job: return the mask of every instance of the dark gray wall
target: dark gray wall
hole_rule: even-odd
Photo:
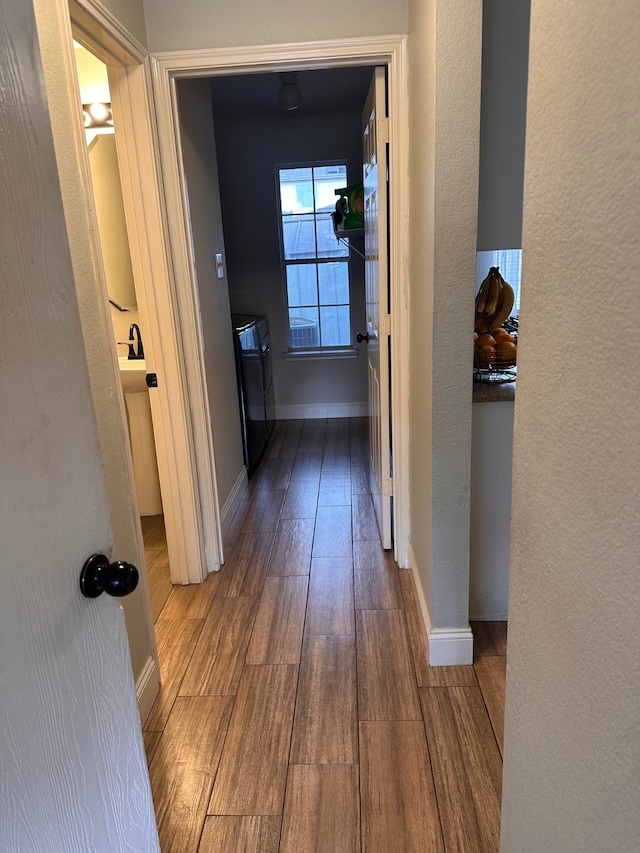
[[[266,315],[269,319],[274,357],[274,383],[277,407],[317,403],[331,404],[363,402],[367,400],[366,354],[363,348],[358,358],[334,360],[284,360],[281,355],[288,349],[279,239],[276,176],[276,165],[320,161],[347,161],[350,183],[361,183],[361,118],[359,112],[306,115],[300,113],[249,117],[227,117],[214,114],[231,307],[233,312],[253,312]],[[351,252],[352,335],[365,327],[364,288],[364,264]],[[354,243],[363,251],[362,241]]]
[[[520,248],[522,244],[522,220],[525,134],[528,68],[530,0],[483,0],[483,33],[479,195],[477,251]]]

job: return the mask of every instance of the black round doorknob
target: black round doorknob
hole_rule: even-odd
[[[96,598],[104,592],[115,597],[122,597],[131,593],[136,589],[139,578],[138,570],[132,563],[121,561],[110,563],[107,557],[103,554],[94,554],[84,564],[80,577],[80,588],[83,595],[89,598]]]
[[[363,334],[361,333],[357,333],[356,338],[356,339],[358,343],[362,343],[364,341],[369,342],[370,338],[369,334],[367,333]]]

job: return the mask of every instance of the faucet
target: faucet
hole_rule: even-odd
[[[140,359],[144,359],[144,353],[140,330],[138,324],[134,323],[130,325],[129,336],[129,341],[134,341],[134,332],[135,330],[137,341],[137,349],[132,357],[131,353],[133,348],[130,344],[129,358]]]
[[[135,323],[130,325],[129,333],[129,337],[128,341],[118,342],[119,345],[124,345],[128,346],[128,360],[139,360],[144,359],[144,351],[139,326]]]

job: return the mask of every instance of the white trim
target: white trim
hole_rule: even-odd
[[[146,68],[140,66],[133,69],[110,69],[109,77],[112,88],[112,102],[118,123],[117,141],[119,135],[124,143],[118,150],[126,214],[131,225],[132,257],[139,311],[145,327],[145,354],[148,371],[158,374],[158,386],[149,392],[153,420],[172,582],[177,584],[198,583],[220,565],[220,541],[217,515],[209,501],[202,501],[204,490],[195,457],[192,420],[190,416],[189,391],[181,342],[181,330],[177,321],[175,287],[168,258],[163,200],[160,190],[157,148],[149,105],[150,97]],[[213,482],[209,491],[216,490]]]
[[[426,640],[428,647],[428,657],[430,666],[440,666],[469,665],[473,664],[473,634],[470,625],[443,629],[433,628],[413,549],[409,543],[408,552],[415,587],[422,633]]]
[[[221,510],[221,523],[222,539],[224,540],[229,529],[240,502],[245,495],[248,484],[248,478],[247,469],[243,467],[235,483],[227,500]]]
[[[157,373],[160,385],[150,395],[172,582],[182,584],[201,582],[209,572],[219,567],[222,555],[218,513],[208,505],[202,508],[196,473],[189,406],[179,332],[175,319],[176,311],[174,289],[167,254],[166,228],[163,208],[148,67],[140,64],[147,55],[146,49],[115,19],[99,0],[71,0],[70,7],[75,36],[108,65],[111,98],[117,121],[116,140],[139,311],[145,330],[145,348],[148,371]]]
[[[409,190],[408,151],[408,71],[406,34],[291,44],[265,45],[158,53],[150,57],[161,154],[161,160],[175,281],[188,283],[185,307],[193,306],[197,292],[188,248],[185,202],[179,163],[179,136],[176,117],[175,82],[177,78],[285,71],[289,68],[304,69],[369,65],[387,65],[390,115],[390,230],[392,389],[392,449],[394,464],[394,555],[399,567],[408,567],[409,521],[409,433],[408,385],[409,367],[408,206],[406,202]],[[196,413],[204,406],[205,395],[194,393],[194,388],[201,382],[196,354],[201,355],[200,330],[189,316],[192,307],[178,317],[182,340],[188,355],[187,374],[194,384],[190,389],[191,412],[198,421],[206,417]],[[193,436],[198,458],[207,452],[202,434]]]
[[[429,664],[434,667],[441,666],[473,665],[473,636],[471,628],[467,626],[466,628],[448,629],[431,629],[429,636]]]
[[[332,418],[366,417],[368,413],[368,404],[365,400],[360,402],[324,403],[290,404],[276,405],[276,420]]]
[[[160,683],[159,669],[155,660],[152,656],[149,656],[136,683],[136,693],[141,722],[143,727],[152,708],[159,691]]]
[[[329,359],[331,360],[350,358],[355,358],[359,356],[359,351],[353,347],[346,349],[289,350],[282,352],[282,359],[286,361]]]

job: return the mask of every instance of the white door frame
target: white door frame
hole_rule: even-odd
[[[176,294],[180,329],[186,367],[197,458],[214,460],[208,421],[195,271],[192,263],[178,120],[176,82],[180,78],[214,76],[366,65],[386,65],[388,69],[390,156],[389,160],[391,330],[391,406],[394,508],[394,556],[400,567],[408,567],[409,519],[409,422],[408,395],[409,359],[408,212],[408,123],[407,36],[386,36],[279,45],[270,45],[157,53],[150,56],[164,193],[174,281],[183,283]]]
[[[148,372],[158,374],[158,388],[149,392],[151,404],[172,583],[201,583],[209,572],[219,569],[222,559],[218,504],[212,451],[202,456],[202,448],[207,446],[207,436],[202,434],[199,420],[208,409],[205,396],[197,398],[200,404],[194,411],[189,404],[191,389],[187,382],[187,370],[181,344],[182,327],[168,253],[165,219],[159,172],[146,49],[132,37],[98,0],[69,0],[69,10],[77,38],[108,64],[112,104],[118,127],[117,146],[139,312],[145,329],[145,354]],[[63,7],[67,0],[56,0]]]

